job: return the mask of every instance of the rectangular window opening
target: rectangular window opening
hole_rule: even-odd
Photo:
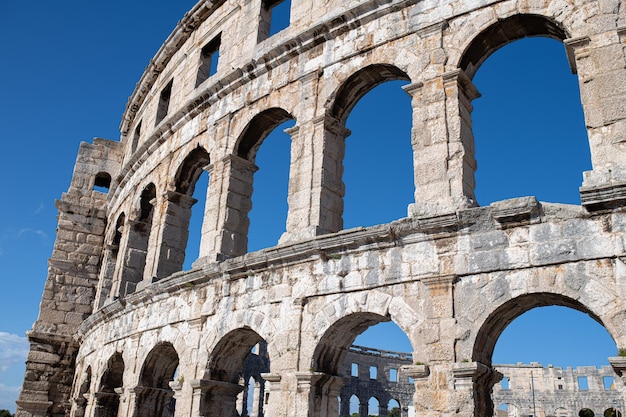
[[[169,108],[173,82],[173,78],[161,92],[158,105],[155,126],[159,124],[166,116],[168,112]]]
[[[141,131],[142,121],[139,121],[134,131],[131,148],[131,153],[134,153],[137,148],[141,134]]]
[[[200,63],[197,74],[195,86],[196,87],[200,86],[204,81],[217,72],[219,57],[219,51],[221,43],[221,34],[213,39],[201,49]]]
[[[261,10],[259,22],[258,42],[260,42],[287,28],[290,23],[291,0],[263,0]]]
[[[501,386],[503,390],[509,390],[510,388],[510,379],[507,377],[503,377],[503,378],[501,382]]]
[[[579,390],[587,390],[589,389],[587,376],[578,376],[577,378],[578,386]]]
[[[351,376],[354,377],[358,377],[358,364],[356,363],[352,363],[351,366]]]
[[[369,368],[370,374],[370,379],[372,380],[376,380],[377,378],[377,367],[375,366],[370,366],[370,370]]]
[[[394,368],[390,368],[390,372],[389,379],[390,382],[398,382],[398,370]]]
[[[611,376],[604,376],[603,378],[603,382],[604,390],[614,390],[615,388],[614,382],[614,378]]]

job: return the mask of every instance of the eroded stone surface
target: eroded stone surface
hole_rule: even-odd
[[[305,0],[292,2],[290,27],[266,39],[267,1],[214,0],[199,2],[183,19],[142,76],[123,116],[121,142],[98,139],[80,148],[70,188],[58,202],[59,227],[39,317],[29,335],[32,349],[18,406],[18,416],[164,416],[203,415],[230,417],[241,408],[241,369],[253,345],[266,344],[269,368],[257,373],[269,384],[251,414],[273,416],[331,416],[340,414],[337,399],[345,382],[341,364],[356,335],[378,322],[393,320],[409,337],[416,362],[413,399],[418,416],[491,416],[491,389],[501,375],[491,365],[492,350],[501,331],[519,315],[536,306],[561,305],[585,311],[603,323],[619,347],[626,347],[624,287],[626,156],[625,57],[626,9],[620,0],[457,1],[441,2],[402,0],[376,1]],[[479,65],[495,50],[514,39],[545,34],[565,42],[572,69],[578,74],[594,169],[584,175],[580,207],[540,203],[530,196],[476,208],[474,193],[475,162],[471,124],[472,100],[480,96],[471,80]],[[344,126],[351,109],[370,88],[395,78],[410,82],[403,88],[411,96],[415,199],[406,218],[384,225],[342,231],[344,139],[351,133]],[[247,254],[247,238],[256,152],[271,129],[290,118],[297,122],[288,132],[292,136],[287,225],[279,246]],[[191,271],[181,273],[193,188],[203,169],[210,173],[199,258]],[[217,41],[220,51],[217,72],[198,83],[199,67]],[[94,190],[94,185],[109,187],[108,195]]]

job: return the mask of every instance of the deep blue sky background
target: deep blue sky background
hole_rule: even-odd
[[[97,137],[118,140],[120,120],[127,100],[148,63],[179,20],[195,2],[191,0],[153,1],[146,0],[94,2],[63,0],[57,2],[8,0],[0,3],[1,94],[0,111],[1,138],[0,175],[3,179],[0,200],[0,280],[4,314],[0,318],[0,407],[15,411],[14,403],[23,375],[26,350],[25,333],[36,319],[55,234],[56,214],[54,203],[68,187],[79,143]],[[539,200],[579,204],[578,188],[582,181],[582,171],[591,169],[576,77],[570,74],[562,45],[556,41],[532,39],[513,43],[497,52],[481,67],[474,80],[483,97],[474,101],[473,119],[478,163],[476,198],[481,205],[514,196],[535,195]],[[372,225],[403,217],[413,196],[410,138],[410,100],[397,81],[379,86],[356,106],[347,123],[353,134],[347,139],[345,226]],[[502,363],[540,361],[558,366],[607,364],[606,358],[615,354],[615,345],[602,327],[583,314],[559,308],[542,308],[527,313],[508,327],[495,349],[494,362]],[[272,134],[261,148],[257,160],[254,207],[251,216],[251,250],[273,245],[283,231],[286,206],[286,182],[289,139],[283,134]],[[385,331],[357,339],[357,343],[394,350],[411,350],[402,334],[393,336],[393,326],[384,325]]]

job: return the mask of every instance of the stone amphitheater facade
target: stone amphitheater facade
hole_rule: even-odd
[[[501,377],[490,361],[496,340],[506,326],[519,315],[537,306],[562,305],[588,313],[606,328],[620,349],[626,346],[626,177],[626,6],[623,0],[291,0],[289,26],[272,36],[268,33],[276,0],[202,0],[186,14],[151,61],[130,98],[121,123],[121,141],[99,139],[81,144],[69,190],[58,200],[58,230],[38,318],[28,335],[31,346],[17,416],[93,416],[236,416],[244,363],[254,345],[266,344],[269,371],[261,373],[266,389],[256,412],[268,416],[338,416],[338,397],[346,381],[340,366],[356,336],[373,324],[392,319],[412,343],[414,363],[406,368],[415,382],[413,400],[417,417],[493,415],[492,388]],[[563,42],[572,71],[578,75],[593,168],[583,175],[580,206],[548,204],[526,196],[478,208],[474,196],[475,163],[472,130],[472,100],[480,96],[471,79],[489,54],[511,41],[528,36],[546,36]],[[406,217],[385,225],[343,230],[342,217],[344,189],[342,177],[347,116],[360,98],[377,85],[390,80],[404,80],[412,105],[412,139],[415,193]],[[277,246],[247,253],[247,235],[256,152],[272,128],[292,118],[287,229]],[[194,184],[204,169],[210,173],[199,256],[191,270],[182,270]],[[622,356],[609,359],[619,377],[626,368]],[[210,64],[220,54],[215,72]]]

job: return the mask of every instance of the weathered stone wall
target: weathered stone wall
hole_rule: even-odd
[[[59,229],[39,318],[31,333],[31,353],[18,410],[19,417],[70,414],[81,416],[205,415],[231,417],[240,404],[240,372],[252,346],[265,342],[270,366],[262,412],[272,416],[333,416],[339,413],[337,398],[345,381],[340,366],[355,337],[371,325],[392,319],[408,336],[416,363],[407,370],[415,381],[414,405],[418,416],[491,416],[491,390],[501,375],[491,365],[492,348],[503,329],[520,314],[539,305],[563,305],[587,312],[605,326],[619,347],[626,347],[624,264],[626,157],[623,141],[626,136],[626,8],[621,0],[447,1],[385,0],[381,1],[293,0],[289,27],[266,39],[269,1],[212,0],[199,2],[182,20],[154,58],[132,94],[122,120],[120,143],[101,140],[82,146],[70,189],[59,203]],[[572,70],[578,73],[594,168],[585,175],[581,190],[582,206],[548,205],[528,196],[476,208],[471,103],[479,94],[471,81],[479,65],[500,46],[526,36],[548,36],[564,42]],[[398,79],[410,82],[403,88],[411,96],[415,200],[409,208],[409,217],[387,225],[343,231],[343,165],[347,116],[360,98],[379,83]],[[292,137],[286,231],[277,247],[246,254],[256,152],[272,129],[290,118],[297,122],[288,132]],[[199,258],[191,271],[181,271],[195,184],[203,169],[210,173]],[[206,64],[206,50],[219,45],[217,72],[198,83],[199,68]],[[108,195],[92,190],[110,179]],[[619,375],[626,368],[619,358],[611,362]]]
[[[541,417],[550,416],[563,417],[570,416],[575,417],[579,415],[580,410],[587,408],[593,411],[596,416],[603,416],[607,409],[613,408],[624,414],[623,381],[619,378],[615,378],[614,368],[607,366],[597,368],[593,366],[584,366],[573,368],[562,368],[550,366],[544,367],[536,363],[527,365],[494,365],[496,369],[504,375],[505,382],[494,386],[493,398],[496,405],[508,404],[508,416],[536,415]]]

